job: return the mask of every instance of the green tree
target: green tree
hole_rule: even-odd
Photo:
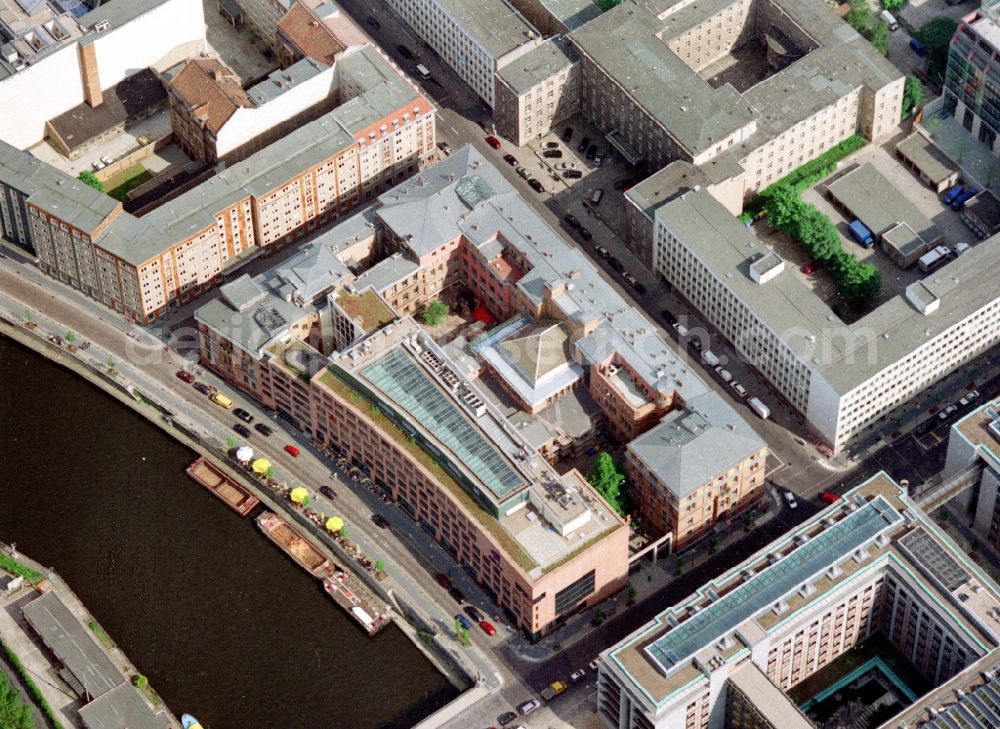
[[[25,321],[31,323],[33,320],[33,314],[32,310],[29,308],[25,310],[24,315]]]
[[[897,10],[901,8],[906,4],[907,0],[881,0],[881,4],[882,8],[886,10],[893,11]]]
[[[436,326],[442,322],[449,312],[448,306],[439,299],[434,299],[426,305],[422,313],[422,320],[428,326]]]
[[[103,184],[93,172],[86,170],[79,173],[78,178],[85,184],[100,192],[105,192],[105,188]]]
[[[65,341],[70,344],[74,343],[76,339],[76,336],[72,330],[68,330],[64,336]]]
[[[141,674],[136,674],[132,680],[133,685],[137,688],[141,690],[145,690],[149,686],[148,678]]]
[[[850,4],[849,11],[846,17],[848,24],[863,35],[867,34],[872,20],[872,12],[867,0],[850,0]]]
[[[943,81],[947,60],[948,50],[951,40],[957,29],[957,21],[942,15],[931,20],[917,31],[916,36],[928,49],[928,70],[931,75]]]
[[[6,673],[0,672],[0,727],[15,729],[34,729],[35,725],[32,710],[23,700],[16,688],[10,684]]]
[[[918,107],[922,105],[925,97],[925,88],[922,82],[914,74],[909,74],[906,79],[903,92],[902,113],[904,118],[914,111]]]
[[[106,361],[106,364],[109,369],[114,369],[116,365],[115,361],[112,356],[109,355]]]
[[[626,514],[626,499],[621,490],[625,477],[608,453],[602,451],[594,462],[588,480],[591,484],[619,514]]]
[[[884,56],[888,54],[889,44],[889,29],[888,25],[884,20],[880,20],[871,30],[869,40],[875,49]]]
[[[374,564],[375,570],[381,572],[385,572],[385,563],[383,559],[378,559]]]
[[[339,535],[344,539],[348,538],[349,532],[349,531],[346,525],[343,525],[339,531]]]
[[[273,479],[274,475],[274,470],[272,466],[269,466],[266,471],[265,474],[266,478],[271,479]]]

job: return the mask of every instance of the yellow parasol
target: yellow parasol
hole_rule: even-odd
[[[333,516],[326,521],[325,525],[327,529],[331,532],[336,533],[340,531],[344,524],[343,519],[338,516]]]
[[[263,458],[259,458],[252,462],[252,469],[254,473],[261,474],[265,474],[271,467],[271,463],[267,459]]]
[[[293,502],[299,504],[303,503],[308,496],[308,492],[306,488],[301,486],[293,489],[290,494],[290,497]]]

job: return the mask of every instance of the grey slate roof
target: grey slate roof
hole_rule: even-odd
[[[897,188],[876,169],[869,161],[854,169],[828,185],[829,193],[867,226],[877,237],[899,223],[906,223],[910,229],[928,244],[934,243],[943,236],[942,232]]]
[[[661,207],[655,214],[673,232],[773,331],[798,333],[783,340],[809,367],[822,375],[838,394],[845,394],[888,366],[911,353],[924,342],[961,321],[996,297],[995,272],[1000,264],[1000,234],[982,242],[922,281],[923,288],[942,301],[939,310],[926,317],[909,304],[903,292],[887,301],[866,316],[848,326],[792,272],[787,270],[762,286],[755,283],[749,277],[750,260],[771,252],[764,245],[704,189],[687,193]]]
[[[762,438],[715,392],[708,392],[686,402],[685,409],[671,411],[653,428],[629,443],[627,449],[657,476],[678,499],[685,497],[754,453],[766,447]]]
[[[79,715],[87,729],[167,729],[170,725],[169,721],[163,713],[155,713],[141,696],[137,688],[125,683],[113,689],[80,709]]]
[[[125,677],[114,665],[87,630],[54,592],[48,592],[25,605],[22,610],[24,617],[59,661],[80,683],[90,698],[96,698],[125,682]]]
[[[572,66],[579,61],[579,54],[564,36],[557,36],[549,39],[503,66],[497,73],[497,77],[506,84],[518,95],[524,94],[532,88],[557,73]],[[591,2],[586,2],[596,9]]]
[[[479,0],[472,2],[465,0],[435,0],[438,5],[479,45],[494,59],[498,59],[539,35],[532,25],[503,0]]]
[[[729,84],[714,90],[662,42],[655,34],[662,25],[653,14],[644,8],[625,2],[570,34],[572,42],[600,66],[632,96],[691,154],[695,154],[753,122],[756,116],[738,93]]]
[[[263,80],[246,90],[247,95],[256,102],[258,106],[262,106],[280,96],[301,83],[316,76],[328,68],[324,65],[321,65],[311,58],[303,58],[287,68],[275,70],[269,74],[267,79]]]

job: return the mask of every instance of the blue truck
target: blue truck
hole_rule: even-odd
[[[909,45],[913,52],[917,54],[918,56],[923,57],[927,56],[928,50],[926,46],[920,41],[914,38],[910,40]]]
[[[849,224],[849,229],[852,235],[859,244],[866,248],[871,248],[874,244],[874,238],[870,230],[859,220],[855,220]]]
[[[966,188],[952,200],[949,206],[952,210],[957,211],[961,210],[967,202],[980,192],[976,187],[970,186]]]
[[[963,193],[965,187],[961,184],[956,184],[947,190],[943,196],[942,199],[943,204],[950,205],[957,197]]]

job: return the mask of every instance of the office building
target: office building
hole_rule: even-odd
[[[335,62],[338,106],[140,218],[123,212],[112,198],[93,198],[78,181],[1,142],[0,148],[0,225],[6,234],[36,252],[42,271],[75,287],[134,321],[147,323],[214,286],[223,271],[236,267],[265,248],[284,245],[334,220],[419,170],[435,152],[434,108],[374,47],[367,45],[344,54]],[[217,108],[230,108],[234,91],[224,99],[215,95],[207,113],[211,119]],[[239,111],[264,112],[270,104],[257,109],[237,108],[219,130],[226,131]],[[319,79],[333,71],[304,59]]]
[[[79,16],[61,8],[68,5],[44,2],[4,3],[0,11],[0,107],[6,110],[0,117],[0,140],[23,150],[37,143],[46,135],[46,123],[82,103],[97,107],[104,103],[103,94],[127,77],[147,68],[162,71],[186,58],[197,55],[205,49],[205,22],[201,0],[117,0],[99,6]]]
[[[951,490],[958,492],[967,489],[966,493],[957,497],[957,504],[963,504],[973,521],[974,530],[992,546],[1000,548],[1000,411],[1000,401],[980,406],[953,424],[950,433],[946,460],[941,479]]]
[[[838,702],[855,695],[847,683],[869,671],[887,677],[883,666],[895,665],[895,681],[883,678],[874,693],[851,719],[878,726],[994,726],[979,699],[986,695],[1000,654],[1000,588],[959,549],[885,473],[879,473],[804,523],[662,613],[601,655],[598,679],[598,712],[605,726],[614,729],[706,729],[741,728],[806,729],[814,725],[806,715],[813,705],[845,687]],[[825,667],[830,678],[815,689],[819,694],[802,695],[804,681]],[[899,673],[932,688],[921,697],[898,678]],[[940,716],[947,711],[953,717],[969,717],[957,725]],[[857,655],[869,659],[859,667]]]
[[[768,248],[705,189],[694,189],[655,209],[653,267],[713,325],[803,416],[818,436],[836,452],[901,403],[1000,342],[1000,297],[991,279],[1000,254],[1000,235],[990,238],[850,324],[846,323]]]
[[[668,492],[684,499],[693,481],[701,480],[698,534],[753,502],[763,491],[764,443],[726,402],[710,393],[641,314],[613,291],[585,256],[557,234],[480,153],[467,146],[381,196],[376,203],[332,228],[287,263],[255,279],[245,276],[220,288],[221,296],[196,310],[201,361],[228,381],[290,418],[299,428],[355,459],[474,574],[529,633],[546,633],[564,616],[621,588],[627,569],[627,529],[608,531],[618,519],[573,470],[559,475],[549,466],[589,442],[602,424],[624,441],[643,436],[666,438],[681,423],[690,437],[654,459],[652,440],[636,443],[635,468],[649,479],[641,509],[660,509]],[[447,293],[467,292],[499,325],[436,344],[411,318],[424,304]],[[457,427],[469,418],[477,425],[475,438]],[[494,390],[506,392],[514,406],[500,401]],[[535,530],[539,517],[552,529]],[[430,473],[411,465],[415,457]]]
[[[997,69],[997,63],[1000,58],[1000,5],[994,0],[985,0],[980,9],[971,12],[963,17],[949,47],[944,89],[943,110],[950,114],[976,138],[988,146],[995,155],[1000,154],[997,138],[1000,127],[1000,73]]]
[[[482,0],[470,3],[463,0],[387,0],[390,7],[406,21],[416,34],[426,42],[491,109],[496,106],[495,74],[499,69],[542,42],[540,33],[505,0]]]

